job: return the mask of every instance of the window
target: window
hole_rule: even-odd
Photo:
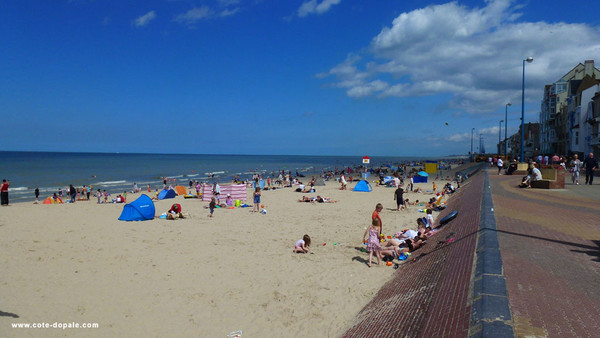
[[[575,145],[578,145],[579,141],[578,143],[579,137],[579,132],[577,132],[579,131],[575,132]]]

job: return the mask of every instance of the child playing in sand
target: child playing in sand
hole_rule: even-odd
[[[213,217],[213,213],[215,208],[216,208],[216,201],[215,197],[212,197],[210,202],[209,207],[210,212],[209,217]]]
[[[366,249],[369,253],[369,258],[368,267],[371,267],[373,254],[375,253],[377,260],[378,266],[381,262],[381,248],[380,243],[379,236],[381,229],[380,222],[378,218],[373,218],[372,223],[366,230],[363,236],[363,242],[368,234],[367,248]]]
[[[311,240],[310,236],[307,234],[305,234],[302,239],[298,240],[295,245],[294,252],[297,253],[306,253],[310,252],[310,248]]]

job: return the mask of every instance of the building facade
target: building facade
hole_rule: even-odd
[[[581,124],[576,121],[577,107],[581,107],[581,97],[578,102],[577,94],[582,92],[580,88],[583,79],[587,76],[592,80],[600,79],[600,70],[595,67],[593,60],[586,60],[583,65],[580,63],[563,76],[557,82],[545,86],[544,91],[539,119],[540,153],[545,154],[554,154],[569,155],[573,152],[570,148],[575,142],[579,143],[582,137],[588,137],[582,134]],[[581,119],[581,109],[579,115]]]

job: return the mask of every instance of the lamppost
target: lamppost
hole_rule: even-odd
[[[533,61],[533,57],[529,57],[523,60],[522,83],[522,104],[521,125],[521,131],[520,158],[520,162],[524,163],[524,92],[525,70],[525,62],[530,63]]]
[[[507,107],[512,105],[510,104],[512,103],[507,103],[505,106],[505,132],[504,149],[504,155],[507,156],[507,121]]]
[[[471,135],[471,144],[470,161],[473,162],[473,135],[475,128],[472,128]]]
[[[498,146],[499,154],[502,155],[502,151],[501,138],[501,125],[504,121],[505,120],[500,120],[499,123],[499,141]]]
[[[480,142],[479,149],[479,153],[484,154],[485,154],[485,148],[483,142],[483,134],[481,133],[479,134]]]

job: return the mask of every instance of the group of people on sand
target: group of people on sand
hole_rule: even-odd
[[[366,251],[369,252],[369,259],[367,265],[371,268],[373,256],[377,257],[377,263],[380,264],[382,259],[387,256],[392,258],[400,257],[416,250],[426,243],[427,238],[434,233],[433,226],[433,217],[430,209],[428,209],[428,215],[426,219],[421,218],[417,219],[418,231],[408,229],[398,232],[389,239],[387,241],[383,240],[382,229],[382,221],[379,213],[383,210],[383,205],[378,203],[372,215],[371,224],[366,230],[363,236],[363,241],[366,245]]]

